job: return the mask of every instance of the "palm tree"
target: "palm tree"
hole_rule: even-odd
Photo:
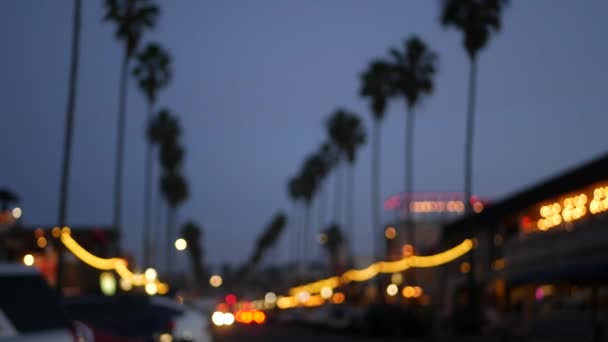
[[[114,197],[114,218],[113,222],[116,233],[120,232],[122,198],[122,180],[124,152],[124,141],[126,118],[127,80],[128,68],[129,61],[133,56],[141,40],[144,30],[152,27],[155,25],[159,12],[158,8],[152,4],[151,0],[105,0],[106,14],[104,20],[114,22],[116,25],[115,37],[125,43],[125,49],[120,74],[117,142],[116,147],[115,182]]]
[[[340,250],[343,244],[344,240],[343,234],[337,224],[332,224],[324,233],[326,238],[323,244],[329,254],[330,262],[334,274],[340,274],[342,270],[340,268],[339,258]]]
[[[168,245],[168,252],[166,258],[166,269],[168,273],[174,266],[173,249],[172,247],[175,236],[175,228],[177,209],[178,205],[185,201],[188,197],[189,192],[187,182],[181,174],[174,171],[169,171],[164,174],[161,180],[161,188],[169,207],[167,218],[167,227],[166,236]]]
[[[354,163],[356,160],[356,151],[366,142],[366,134],[361,121],[357,114],[346,111],[342,109],[337,109],[328,122],[328,133],[333,142],[341,151],[350,165],[348,191],[349,189],[348,204],[348,226],[351,242],[354,243],[354,226],[353,217],[354,213],[353,209],[354,191]]]
[[[390,50],[391,57],[392,78],[394,96],[404,97],[407,107],[405,141],[404,194],[405,192],[404,211],[404,220],[407,227],[409,243],[415,246],[415,236],[414,231],[409,222],[409,195],[412,191],[413,167],[414,116],[414,109],[420,102],[423,96],[431,94],[433,90],[433,80],[436,70],[437,55],[427,47],[425,43],[416,36],[412,36],[405,42],[403,52],[394,48]]]
[[[444,27],[454,27],[463,33],[463,44],[471,63],[469,85],[465,140],[465,177],[464,181],[465,197],[465,207],[466,213],[472,213],[470,200],[472,193],[473,141],[474,135],[477,64],[477,57],[480,50],[486,46],[492,33],[501,30],[501,15],[504,9],[508,4],[508,0],[444,0],[441,21]],[[471,271],[468,275],[468,282],[471,316],[473,320],[472,328],[476,330],[479,324],[478,318],[479,306],[474,276],[475,272]],[[469,260],[472,270],[475,270],[474,253],[469,253]]]
[[[81,25],[81,0],[74,0],[74,7],[71,52],[70,72],[69,79],[64,138],[63,155],[61,178],[59,206],[58,223],[61,226],[65,226],[67,213],[67,205],[69,190],[69,176],[70,170],[74,116],[74,111],[76,99],[77,80],[79,61],[79,49]],[[56,288],[59,292],[63,284],[63,263],[64,259],[63,252],[59,246],[59,253],[56,278]]]
[[[157,44],[149,43],[143,51],[137,55],[137,59],[138,65],[133,69],[133,74],[138,80],[139,87],[147,99],[148,105],[147,125],[149,126],[153,119],[153,112],[158,92],[168,84],[170,80],[170,71],[169,67],[171,59],[167,52]],[[150,220],[151,194],[151,177],[154,164],[152,158],[152,149],[155,141],[147,134],[147,144],[144,169],[144,199],[142,236],[144,260],[144,265],[149,265],[150,261]]]
[[[301,240],[303,254],[310,253],[312,252],[311,245],[314,241],[312,235],[310,227],[310,221],[312,201],[317,190],[319,176],[322,166],[322,162],[318,155],[310,155],[305,161],[299,176],[301,189],[302,193],[301,194],[305,207],[305,220],[303,232],[304,236]],[[301,256],[306,260],[306,255]]]
[[[501,15],[504,9],[508,4],[508,0],[444,0],[441,21],[443,26],[455,28],[463,33],[463,44],[471,63],[469,82],[469,89],[466,124],[465,145],[465,178],[464,182],[465,196],[465,207],[468,214],[472,211],[470,200],[472,193],[473,140],[474,136],[475,109],[477,67],[477,57],[480,50],[486,46],[492,33],[501,30]]]
[[[319,149],[317,153],[321,161],[320,165],[318,181],[319,210],[318,225],[319,229],[325,227],[326,223],[326,217],[325,212],[328,205],[328,195],[327,188],[325,185],[327,178],[336,165],[338,160],[338,151],[332,143],[324,142]]]
[[[181,231],[181,236],[186,240],[188,248],[187,249],[190,256],[194,276],[197,289],[201,290],[205,283],[205,273],[203,260],[204,256],[203,249],[200,242],[203,232],[199,225],[195,222],[191,220],[184,224]]]
[[[274,217],[270,224],[266,227],[256,242],[255,248],[251,258],[250,257],[248,263],[244,269],[247,272],[253,269],[262,259],[264,255],[268,250],[268,249],[274,245],[279,238],[287,222],[286,216],[282,213],[277,213]]]
[[[360,96],[369,98],[371,111],[374,123],[372,146],[371,173],[372,181],[371,179],[372,189],[371,193],[372,213],[372,240],[375,259],[380,259],[380,254],[379,249],[382,235],[379,233],[381,225],[380,220],[380,207],[381,203],[380,186],[381,148],[381,123],[384,118],[388,99],[391,97],[393,88],[391,82],[391,67],[387,62],[376,60],[371,62],[367,70],[361,76],[361,83]]]
[[[293,177],[288,181],[287,188],[289,197],[292,201],[294,206],[293,213],[294,216],[298,215],[298,203],[302,198],[302,191],[301,180],[299,175]],[[289,257],[290,261],[295,262],[299,256],[298,243],[300,239],[299,236],[300,230],[298,227],[298,223],[294,222],[297,220],[290,220],[293,224],[292,223],[293,229],[292,238],[289,244]]]

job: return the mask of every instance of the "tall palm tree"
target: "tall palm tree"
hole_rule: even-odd
[[[129,62],[133,56],[140,42],[144,31],[154,26],[159,13],[159,9],[153,5],[151,0],[105,0],[106,14],[104,20],[114,22],[116,25],[115,37],[119,40],[124,42],[125,46],[124,54],[121,66],[120,75],[118,118],[118,126],[116,150],[116,154],[114,200],[114,216],[113,223],[116,233],[120,232],[122,200],[122,182],[124,151],[124,141],[126,118],[127,80],[128,68]]]
[[[463,33],[463,44],[471,63],[469,79],[469,89],[467,111],[465,141],[465,177],[464,181],[465,197],[465,207],[468,214],[472,211],[470,200],[472,193],[473,142],[474,136],[477,65],[477,59],[479,51],[486,46],[492,33],[501,30],[501,15],[504,9],[508,4],[508,0],[444,0],[441,18],[442,25],[446,27],[453,27]]]
[[[267,226],[257,240],[253,253],[248,263],[244,269],[246,271],[252,270],[263,258],[266,253],[276,242],[279,238],[285,227],[287,220],[283,213],[277,213],[271,222]]]
[[[354,163],[356,160],[356,152],[366,141],[366,134],[362,122],[357,114],[338,108],[328,122],[328,132],[331,139],[341,151],[350,166],[348,176],[349,180],[347,188],[349,191],[348,202],[348,226],[351,244],[354,243],[354,224],[353,220],[354,210],[353,204],[354,198]]]
[[[185,179],[180,173],[173,171],[169,171],[162,176],[161,183],[161,187],[164,195],[169,207],[167,218],[167,228],[166,235],[168,246],[168,252],[166,258],[166,271],[170,272],[174,266],[173,239],[176,237],[175,230],[177,207],[188,198],[189,190]]]
[[[477,59],[479,51],[487,45],[491,34],[499,31],[502,25],[501,16],[504,9],[508,4],[508,0],[444,0],[441,18],[442,26],[447,27],[453,27],[463,33],[463,45],[468,55],[471,65],[469,79],[469,88],[466,123],[465,144],[465,177],[464,181],[465,197],[465,208],[467,214],[472,212],[470,199],[472,194],[473,142],[474,136],[475,110],[477,67]],[[472,329],[476,331],[479,327],[479,303],[474,276],[475,262],[474,253],[468,253],[472,271],[468,273],[468,283],[471,315],[472,319]]]
[[[187,249],[189,255],[190,255],[193,272],[197,289],[200,291],[204,287],[205,281],[205,273],[203,260],[204,256],[204,250],[201,244],[201,237],[203,236],[203,232],[199,225],[191,220],[184,224],[181,230],[181,236],[186,240],[188,248]]]
[[[294,217],[298,215],[298,203],[302,198],[302,191],[301,180],[299,175],[293,177],[288,181],[287,188],[289,197],[292,201],[294,206],[293,213]],[[298,243],[300,239],[300,230],[298,226],[298,222],[294,219],[291,220],[292,223],[293,231],[291,235],[291,241],[289,241],[289,257],[290,261],[295,263],[299,256],[299,245]]]
[[[330,173],[336,165],[338,160],[338,151],[332,143],[324,142],[319,149],[317,153],[321,161],[318,178],[318,201],[319,199],[318,226],[321,230],[327,223],[325,214],[328,204],[328,190],[326,185],[327,181],[326,181]]]
[[[72,36],[70,69],[68,89],[68,95],[66,113],[62,166],[60,192],[58,220],[59,226],[65,226],[67,213],[67,205],[69,190],[69,179],[71,159],[74,113],[76,98],[77,83],[79,60],[79,51],[81,24],[81,0],[74,0],[74,6]],[[64,256],[60,246],[56,278],[56,287],[59,292],[63,284],[63,270]]]
[[[307,259],[305,254],[308,253],[310,257],[312,254],[311,244],[314,242],[310,227],[311,209],[312,201],[317,190],[318,181],[322,166],[322,162],[318,155],[311,155],[304,162],[300,175],[299,175],[302,194],[302,198],[305,208],[304,230],[303,228],[304,237],[301,240],[303,254],[302,256],[304,260]]]
[[[381,123],[384,118],[388,99],[391,97],[393,88],[391,82],[391,67],[387,62],[376,60],[371,62],[367,70],[361,76],[361,81],[360,96],[365,97],[370,99],[370,107],[374,123],[372,139],[371,180],[372,188],[371,195],[372,217],[372,239],[374,255],[376,259],[380,259],[381,227],[380,219],[381,211],[380,178],[381,156]]]
[[[326,249],[328,253],[330,259],[330,263],[332,270],[335,274],[341,274],[342,269],[340,267],[339,258],[340,250],[344,242],[344,237],[342,232],[337,224],[333,224],[324,232],[326,239],[323,245]]]
[[[158,92],[168,84],[171,76],[170,69],[171,58],[167,52],[157,44],[151,43],[146,46],[142,52],[137,55],[137,64],[133,71],[133,75],[137,78],[140,89],[144,94],[148,103],[147,125],[149,126],[153,119],[154,104],[155,104]],[[144,196],[142,238],[144,259],[142,264],[146,265],[150,265],[150,218],[151,196],[151,186],[152,170],[154,165],[152,156],[154,140],[148,135],[146,135],[147,141],[144,170]]]
[[[415,236],[413,228],[409,223],[409,195],[412,191],[413,165],[414,121],[415,116],[414,111],[416,107],[420,102],[423,96],[431,94],[433,90],[433,78],[436,72],[437,55],[427,47],[423,41],[415,35],[405,41],[403,52],[394,48],[389,51],[392,57],[391,66],[393,70],[393,80],[392,78],[394,96],[404,97],[407,108],[405,138],[405,147],[404,188],[405,197],[404,206],[404,220],[407,227],[409,243],[415,246]]]

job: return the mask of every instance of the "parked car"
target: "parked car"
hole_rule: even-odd
[[[89,296],[66,298],[64,304],[71,316],[96,328],[110,333],[116,336],[135,338],[140,338],[145,341],[158,341],[166,339],[170,336],[172,341],[211,341],[207,318],[197,311],[167,298],[135,295],[124,295],[115,297],[95,296]]]
[[[16,264],[0,263],[0,341],[4,342],[11,341],[34,342],[40,341],[55,342],[61,342],[65,341],[74,342],[93,341],[93,332],[83,324],[71,321],[68,317],[60,304],[59,297],[49,286],[37,269]]]

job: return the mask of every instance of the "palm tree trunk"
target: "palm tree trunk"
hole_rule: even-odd
[[[413,189],[412,187],[413,183],[413,153],[414,131],[414,111],[413,106],[408,106],[408,111],[406,119],[406,127],[405,148],[406,152],[405,161],[405,194],[406,198],[405,203],[405,209],[404,213],[405,217],[405,223],[407,231],[407,237],[408,243],[412,245],[414,255],[416,252],[415,228],[412,221],[410,207]],[[410,269],[410,276],[412,284],[415,284],[415,269]]]
[[[303,252],[303,260],[305,264],[311,259],[311,251],[310,246],[312,233],[311,235],[311,227],[310,222],[312,202],[306,202],[305,214],[304,237],[302,240]]]
[[[471,60],[471,67],[470,72],[467,116],[466,120],[465,147],[465,178],[464,182],[465,194],[465,213],[469,214],[472,210],[470,203],[470,199],[472,194],[472,185],[473,147],[475,116],[476,81],[477,73],[477,61],[474,56]]]
[[[372,189],[371,194],[372,218],[372,230],[371,228],[374,259],[376,260],[380,260],[380,254],[379,250],[380,246],[380,201],[381,203],[380,194],[380,145],[381,123],[379,120],[374,120],[374,130],[372,139],[371,178]]]
[[[341,169],[341,164],[343,163],[338,162],[335,168],[334,177],[334,222],[335,224],[340,225],[342,217],[341,198],[342,189],[341,184],[341,177],[340,173]]]
[[[167,254],[166,252],[165,261],[166,261],[165,268],[168,276],[174,268],[174,236],[173,232],[174,228],[175,214],[176,208],[170,205],[169,205],[167,217],[166,242]]]
[[[81,0],[74,0],[73,24],[71,54],[70,72],[68,88],[68,97],[65,123],[66,127],[64,139],[62,169],[60,191],[58,222],[59,226],[63,227],[66,223],[70,168],[72,144],[74,116],[74,111],[76,98],[77,82],[79,59],[79,46],[81,26]],[[58,246],[59,258],[57,267],[56,282],[56,288],[60,293],[63,284],[64,258],[63,248],[59,242]]]
[[[121,68],[121,76],[119,92],[118,126],[116,150],[115,180],[114,199],[114,220],[113,224],[117,239],[120,239],[121,211],[122,207],[122,186],[124,154],[124,141],[126,121],[126,108],[127,86],[128,65],[129,59],[126,49]],[[118,240],[115,247],[118,251]]]
[[[162,220],[163,200],[162,195],[159,188],[158,190],[152,193],[156,193],[155,214],[155,218],[152,226],[155,232],[154,236],[160,237],[162,232]],[[165,246],[161,239],[157,239],[157,243],[154,244],[154,250],[150,250],[150,259],[151,265],[160,265],[160,259],[159,257],[163,250]]]
[[[144,188],[143,224],[142,230],[143,236],[143,265],[147,268],[150,264],[150,238],[151,232],[150,221],[151,191],[152,169],[154,165],[152,157],[153,147],[150,141],[146,139],[148,143],[146,149],[144,175]],[[148,102],[148,112],[146,126],[147,127],[153,119],[153,102]]]
[[[355,244],[356,234],[354,224],[354,200],[355,196],[354,167],[354,162],[350,163],[348,169],[346,170],[348,179],[348,184],[347,188],[348,192],[348,196],[347,201],[348,207],[346,211],[347,213],[347,219],[348,229],[350,237],[350,249],[352,257],[356,256],[355,255]]]
[[[319,217],[318,226],[318,231],[322,231],[326,226],[326,211],[328,203],[328,193],[326,183],[325,181],[320,184],[318,205],[319,205],[318,213]],[[317,254],[319,258],[321,258],[322,250],[320,245],[317,250],[318,252]]]
[[[465,210],[465,214],[472,213],[470,201],[472,193],[472,181],[473,145],[475,116],[475,101],[477,69],[477,64],[476,57],[471,57],[471,64],[469,84],[468,111],[467,111],[465,141],[465,196],[464,200]],[[477,313],[479,312],[478,295],[475,284],[475,251],[473,250],[467,255],[469,256],[470,270],[467,275],[467,279],[469,291],[469,303],[471,312],[471,316],[473,320],[473,328],[477,330]]]

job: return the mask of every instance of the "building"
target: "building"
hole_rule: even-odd
[[[494,204],[482,212],[464,217],[444,226],[441,243],[445,247],[458,243],[466,238],[474,238],[476,247],[465,259],[446,267],[446,290],[452,303],[458,302],[457,293],[467,293],[466,288],[479,289],[464,296],[470,299],[466,305],[476,304],[480,307],[493,306],[500,310],[509,311],[517,310],[529,325],[524,333],[534,333],[534,329],[544,324],[553,328],[541,330],[554,332],[560,336],[571,335],[580,337],[582,333],[590,334],[598,323],[598,312],[607,307],[603,301],[608,298],[608,208],[608,154],[599,158],[530,187]],[[567,324],[555,323],[567,319]]]

